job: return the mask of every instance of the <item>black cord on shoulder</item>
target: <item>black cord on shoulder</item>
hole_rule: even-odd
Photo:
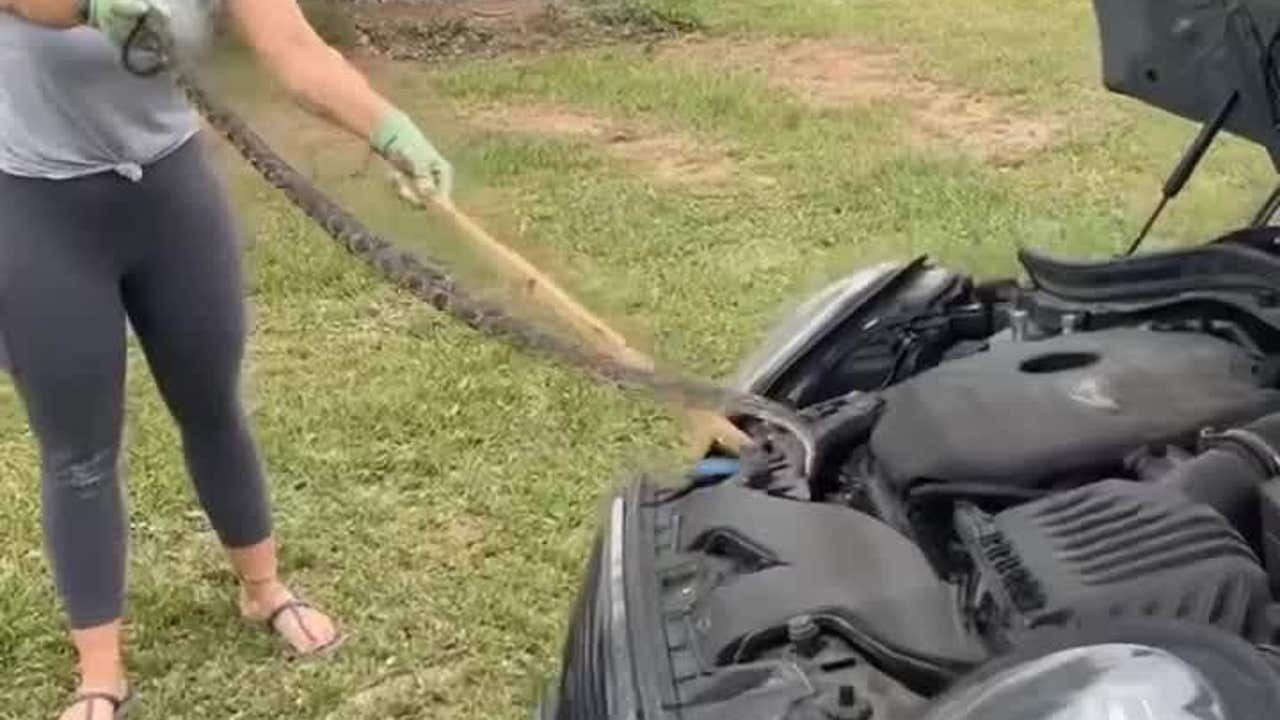
[[[138,20],[127,37],[122,47],[121,61],[126,70],[135,76],[147,78],[156,76],[167,69],[170,63],[165,50],[163,41],[152,33],[146,15]],[[152,52],[157,58],[148,65],[136,65],[136,56]]]

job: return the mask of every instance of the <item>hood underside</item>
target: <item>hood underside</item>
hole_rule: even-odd
[[[1102,46],[1104,84],[1108,89],[1202,124],[1211,123],[1232,102],[1223,129],[1264,146],[1280,169],[1280,80],[1276,68],[1277,34],[1280,29],[1280,0],[1094,0]]]

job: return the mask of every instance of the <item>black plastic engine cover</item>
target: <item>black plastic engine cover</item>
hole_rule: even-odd
[[[1175,489],[1112,479],[1017,507],[991,517],[969,506],[957,510],[957,527],[984,582],[977,604],[997,630],[1017,631],[1040,626],[1090,626],[1125,618],[1165,618],[1214,625],[1234,634],[1268,636],[1265,610],[1270,601],[1268,578],[1252,550],[1226,520],[1209,506],[1193,502]]]
[[[1126,454],[1146,443],[1187,445],[1204,426],[1235,425],[1280,409],[1280,392],[1263,387],[1273,379],[1260,361],[1240,347],[1205,334],[1157,332],[1128,328],[1059,336],[1036,342],[995,344],[988,352],[946,363],[885,391],[886,408],[869,443],[881,473],[902,486],[921,480],[1012,484],[1037,487],[1056,477],[1078,473],[1107,474],[1120,466]]]
[[[795,502],[727,483],[655,507],[656,525],[671,528],[678,538],[659,537],[659,547],[673,545],[658,554],[658,570],[676,685],[696,682],[712,667],[725,663],[742,640],[782,626],[798,614],[840,624],[863,637],[862,651],[895,678],[913,688],[939,682],[952,671],[985,660],[985,649],[966,625],[953,588],[936,577],[919,548],[890,527],[863,513],[829,504]]]

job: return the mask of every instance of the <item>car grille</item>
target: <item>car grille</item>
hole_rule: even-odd
[[[607,599],[604,595],[603,558],[605,541],[599,537],[592,552],[582,588],[573,614],[565,647],[557,713],[555,720],[608,720],[608,626]]]

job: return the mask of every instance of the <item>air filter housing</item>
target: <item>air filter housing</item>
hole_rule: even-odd
[[[1125,617],[1146,617],[1182,619],[1216,626],[1245,636],[1266,632],[1260,618],[1269,599],[1268,579],[1253,551],[1224,518],[1210,507],[1193,502],[1177,490],[1112,479],[1066,492],[991,516],[969,505],[957,509],[957,527],[976,565],[978,582],[972,600],[988,631],[998,635],[1041,626],[1083,626]]]

